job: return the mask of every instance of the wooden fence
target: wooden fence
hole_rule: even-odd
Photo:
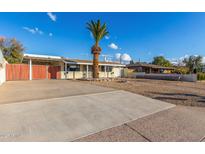
[[[61,79],[61,68],[60,66],[56,66],[38,65],[32,65],[32,79],[36,80],[37,79]],[[30,72],[29,68],[30,68],[28,64],[7,64],[6,67],[6,79],[7,81],[18,80],[29,80]]]

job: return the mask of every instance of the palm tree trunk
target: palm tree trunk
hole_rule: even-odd
[[[99,78],[99,52],[94,52],[93,55],[93,78]]]

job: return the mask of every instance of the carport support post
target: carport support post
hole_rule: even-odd
[[[68,71],[67,68],[67,64],[66,62],[64,66],[65,72],[65,79],[67,79],[68,72],[66,71]]]
[[[32,61],[33,60],[29,59],[29,80],[32,80]]]
[[[88,65],[86,65],[86,78],[88,78]]]
[[[107,76],[106,69],[107,69],[105,64],[104,69],[104,73],[106,78]]]

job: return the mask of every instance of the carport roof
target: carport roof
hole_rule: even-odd
[[[24,54],[24,59],[30,59],[39,60],[43,60],[58,61],[62,61],[62,57],[56,56],[43,55],[31,54]]]

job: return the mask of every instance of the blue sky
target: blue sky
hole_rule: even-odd
[[[113,56],[117,53],[128,53],[135,61],[138,60],[150,62],[154,56],[162,55],[170,59],[176,59],[188,55],[200,55],[205,56],[205,13],[59,13],[55,12],[50,14],[41,12],[43,13],[0,13],[0,36],[10,37],[8,38],[14,37],[23,43],[26,49],[26,53],[56,55],[74,58],[87,59],[91,58],[90,52],[90,48],[93,44],[93,40],[90,34],[86,28],[86,22],[99,19],[103,22],[106,22],[110,33],[109,38],[102,40],[100,44],[102,48],[102,54],[108,54]],[[113,49],[108,45],[112,44]]]

